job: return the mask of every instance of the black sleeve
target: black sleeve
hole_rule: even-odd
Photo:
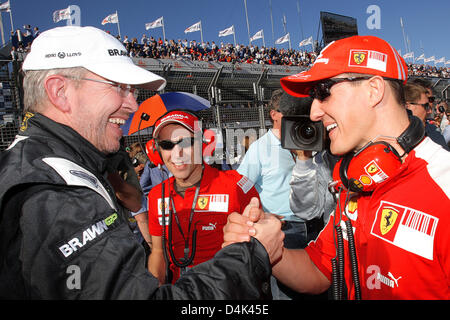
[[[145,267],[145,254],[143,248],[135,239],[124,217],[109,207],[99,195],[86,188],[49,186],[33,194],[22,192],[23,201],[20,216],[16,250],[11,256],[20,266],[21,278],[27,298],[42,299],[230,299],[259,299],[270,298],[269,278],[271,271],[268,255],[263,246],[255,239],[250,242],[233,244],[219,251],[213,259],[195,267],[181,277],[176,284],[159,287],[157,279],[150,274]]]
[[[198,299],[243,300],[271,299],[270,281],[271,269],[269,258],[267,252],[259,241],[253,238],[250,242],[237,243],[226,247],[221,250],[210,260],[194,267],[185,274],[173,285],[168,285],[160,287],[155,296],[156,299]]]

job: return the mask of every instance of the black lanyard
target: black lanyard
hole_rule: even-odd
[[[185,242],[184,255],[186,256],[183,258],[187,259],[188,256],[190,251],[189,248],[189,237],[193,219],[194,215],[195,208],[199,194],[200,188],[200,186],[197,186],[195,192],[194,199],[191,208],[191,213],[190,211],[188,230],[187,237],[185,237],[184,233],[181,226],[172,197],[170,197],[171,204],[173,212],[176,222],[178,228]]]
[[[173,262],[177,267],[184,268],[192,263],[193,259],[195,255],[196,247],[196,236],[197,230],[193,230],[192,243],[192,252],[190,256],[189,237],[193,219],[194,215],[194,212],[200,189],[200,186],[197,185],[194,198],[192,205],[189,220],[188,233],[186,238],[181,226],[175,207],[172,197],[170,197],[170,203],[172,207],[172,210],[169,210],[169,239],[169,252],[171,256]],[[184,240],[185,240],[184,257],[181,262],[177,260],[173,252],[172,243],[172,214],[174,215],[179,230]]]

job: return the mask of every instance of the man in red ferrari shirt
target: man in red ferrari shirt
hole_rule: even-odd
[[[162,160],[173,176],[165,182],[158,185],[151,190],[148,197],[149,227],[153,246],[148,265],[150,272],[158,278],[161,284],[166,282],[166,259],[170,261],[170,269],[173,275],[172,282],[176,281],[182,272],[193,266],[211,259],[221,248],[223,241],[223,227],[226,223],[230,212],[242,212],[252,197],[260,197],[249,181],[234,170],[226,171],[220,171],[211,167],[202,161],[202,135],[199,125],[199,118],[192,113],[181,110],[174,110],[167,113],[156,121],[153,134],[156,141],[156,147]]]
[[[333,177],[347,185],[347,189],[341,192],[337,209],[320,235],[303,250],[284,249],[282,259],[273,268],[273,274],[280,281],[300,292],[321,293],[332,285],[334,297],[356,299],[450,299],[450,153],[424,135],[424,128],[418,119],[407,115],[403,87],[407,79],[407,67],[403,59],[392,46],[383,40],[372,36],[355,36],[332,42],[323,49],[312,67],[307,71],[280,79],[283,89],[291,95],[302,96],[310,95],[314,100],[311,107],[310,118],[314,121],[321,121],[328,132],[331,143],[329,148],[333,154],[344,156],[340,166],[348,169],[340,171]],[[233,242],[252,229],[246,223],[265,217],[256,209],[245,216],[231,214],[224,230],[225,245]],[[379,158],[388,159],[394,161],[387,166],[380,167]],[[368,151],[381,146],[380,150],[370,155]],[[342,238],[337,230],[342,228]]]

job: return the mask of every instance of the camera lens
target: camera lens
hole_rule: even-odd
[[[316,139],[317,134],[316,129],[313,125],[312,123],[299,123],[298,125],[294,127],[294,135],[293,135],[296,139],[298,141],[303,144],[308,144],[312,142]]]
[[[300,128],[300,133],[303,138],[308,139],[308,140],[313,138],[315,135],[315,128],[309,125],[305,125]]]

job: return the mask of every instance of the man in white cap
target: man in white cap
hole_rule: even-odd
[[[96,28],[68,26],[48,30],[35,39],[23,65],[25,73],[24,86],[25,116],[19,133],[12,144],[0,157],[0,298],[5,299],[200,299],[263,298],[268,292],[265,282],[270,274],[270,261],[280,256],[267,246],[270,256],[258,241],[224,250],[206,265],[184,277],[174,286],[158,287],[158,280],[145,269],[145,254],[140,244],[134,240],[123,209],[119,206],[113,190],[106,178],[106,155],[119,149],[122,132],[120,127],[138,107],[134,95],[136,86],[158,91],[165,87],[166,80],[133,64],[122,44],[115,38]],[[282,241],[271,237],[270,230],[259,229],[260,241],[268,245]]]

